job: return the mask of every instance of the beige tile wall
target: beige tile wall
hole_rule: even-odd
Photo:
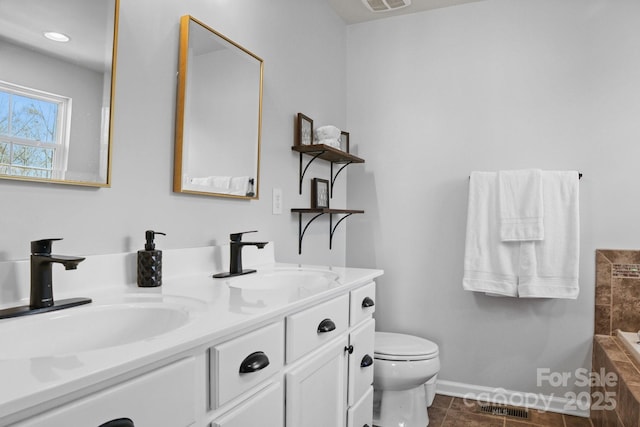
[[[596,250],[595,335],[613,335],[617,329],[625,331],[640,331],[640,251],[634,250]]]

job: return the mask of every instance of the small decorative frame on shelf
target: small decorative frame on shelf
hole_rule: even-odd
[[[329,208],[329,181],[324,179],[317,178],[313,178],[311,182],[311,209],[320,209]]]
[[[347,153],[350,153],[349,138],[349,132],[343,131],[341,131],[340,141],[340,145],[342,150]]]
[[[295,146],[308,145],[313,145],[313,120],[307,116],[298,112],[296,125]]]

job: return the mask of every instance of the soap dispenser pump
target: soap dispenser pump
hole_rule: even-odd
[[[154,239],[156,234],[165,235],[165,233],[147,230],[145,234],[146,242],[144,250],[138,251],[137,264],[137,283],[139,287],[157,287],[162,285],[162,250],[155,250],[155,244]]]

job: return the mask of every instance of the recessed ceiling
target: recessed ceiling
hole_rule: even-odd
[[[110,33],[113,23],[106,20],[114,6],[114,2],[101,0],[67,0],[0,0],[0,42],[8,42],[70,61],[101,72],[111,68],[111,45],[106,43],[105,34]],[[43,33],[49,31],[63,32],[72,39],[67,43],[57,43],[46,39]]]
[[[347,24],[351,24],[400,15],[415,13],[427,10],[453,6],[461,4],[481,1],[483,0],[412,0],[409,6],[385,12],[373,12],[368,9],[361,0],[328,0],[329,4],[336,12]]]

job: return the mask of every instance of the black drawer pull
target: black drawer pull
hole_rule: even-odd
[[[319,325],[317,329],[318,334],[332,331],[336,329],[336,326],[334,322],[330,319],[326,318],[327,319],[322,320]]]
[[[251,354],[244,359],[241,364],[239,369],[239,373],[251,373],[259,371],[267,367],[270,363],[269,359],[265,353],[261,351],[258,351]]]
[[[135,427],[135,426],[132,420],[128,418],[118,418],[120,419],[116,419],[112,420],[100,425],[99,427]]]
[[[374,300],[369,297],[365,297],[362,302],[362,308],[367,308],[371,307],[375,305]]]
[[[373,359],[367,353],[362,359],[360,367],[363,368],[371,366],[373,363]]]

